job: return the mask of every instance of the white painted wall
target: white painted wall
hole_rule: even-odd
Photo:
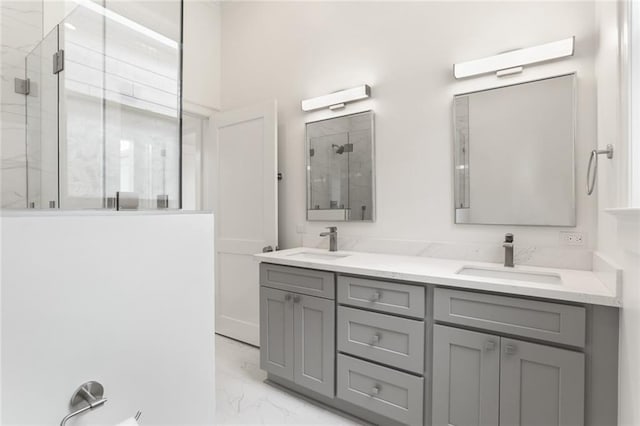
[[[184,9],[183,92],[185,110],[202,114],[201,107],[213,110],[220,110],[220,91],[221,65],[220,60],[221,38],[221,19],[220,2],[212,0],[185,0]]]
[[[74,425],[115,424],[142,410],[142,423],[152,425],[214,424],[214,359],[213,216],[209,214],[145,214],[120,212],[119,214],[78,215],[74,213],[32,213],[26,216],[2,216],[1,326],[2,338],[2,425],[57,424],[68,411],[68,401],[75,388],[86,380],[99,380],[105,387],[106,405],[75,420]]]
[[[626,118],[629,89],[626,85],[627,47],[625,40],[627,12],[623,2],[598,2],[596,6],[597,46],[595,69],[597,80],[598,113],[597,118],[598,149],[604,149],[609,142],[615,146],[614,158],[609,160],[601,158],[595,195],[598,205],[598,250],[618,263],[623,270],[622,308],[620,312],[619,377],[619,425],[630,426],[640,424],[640,364],[640,335],[637,327],[640,322],[640,213],[630,213],[620,216],[611,215],[604,209],[630,206],[629,187],[631,172],[629,158],[630,150]],[[633,164],[637,170],[640,164]]]
[[[377,221],[373,223],[338,223],[341,235],[394,239],[501,243],[504,232],[514,232],[519,245],[560,246],[558,230],[566,229],[584,232],[591,248],[595,241],[595,200],[586,197],[583,189],[589,152],[595,146],[594,17],[593,2],[223,2],[222,7],[222,105],[224,109],[253,104],[260,100],[277,98],[279,106],[279,169],[285,175],[279,186],[280,245],[285,248],[302,245],[302,235],[296,231],[298,224],[306,233],[317,235],[327,223],[305,223],[304,122],[367,109],[375,110],[376,146]],[[577,228],[460,225],[453,224],[452,119],[452,98],[454,94],[575,71],[578,75],[577,186]],[[576,35],[576,55],[572,58],[527,69],[524,74],[499,80],[493,75],[457,82],[452,77],[453,63],[563,38]],[[372,84],[372,99],[350,105],[344,111],[302,113],[300,100],[364,83]]]

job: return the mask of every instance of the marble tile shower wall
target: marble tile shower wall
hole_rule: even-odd
[[[0,177],[1,185],[0,208],[25,208],[27,186],[26,177],[25,124],[25,96],[14,93],[14,77],[25,78],[25,57],[39,42],[42,38],[43,5],[41,1],[19,0],[21,1],[1,1],[0,6],[1,46],[0,85],[1,94],[0,99],[0,132],[1,137],[0,158]]]

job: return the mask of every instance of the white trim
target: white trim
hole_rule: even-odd
[[[196,115],[209,118],[216,113],[221,111],[212,107],[188,101],[188,100],[183,98],[183,111],[193,115]]]
[[[627,164],[627,179],[625,180],[628,206],[640,206],[640,120],[638,116],[640,110],[640,5],[633,1],[624,2],[621,8],[620,52],[621,68],[621,85],[622,119],[621,128],[623,132],[621,138],[626,140],[628,157]]]
[[[628,208],[609,208],[602,210],[605,212],[612,215],[617,217],[636,218],[640,219],[640,207],[630,207]]]

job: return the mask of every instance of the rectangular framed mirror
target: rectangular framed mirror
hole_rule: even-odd
[[[575,107],[576,74],[568,74],[555,77],[454,96],[454,183],[455,223],[556,226],[576,226],[574,145],[576,116]]]
[[[306,123],[307,212],[307,221],[373,221],[375,217],[374,162],[374,123],[372,110],[314,122]]]

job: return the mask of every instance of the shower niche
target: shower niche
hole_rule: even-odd
[[[374,132],[373,111],[365,112],[306,123],[307,212],[307,221],[371,221],[375,220],[374,171]]]
[[[139,209],[180,208],[181,138],[181,24],[180,2],[166,2],[155,8],[152,4],[108,1],[105,7],[91,1],[80,4],[42,40],[25,58],[26,101],[27,207],[37,209],[115,209],[119,195],[124,194]]]

